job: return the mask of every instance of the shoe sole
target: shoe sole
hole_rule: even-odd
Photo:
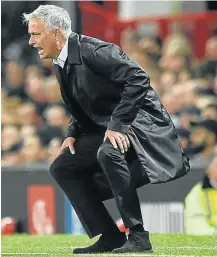
[[[86,254],[104,254],[113,252],[111,251],[105,251],[103,252],[85,252],[79,253],[71,252],[74,254],[79,254],[77,255]]]
[[[154,252],[151,248],[150,250],[136,251],[138,252],[133,251],[135,252],[117,252],[119,251],[115,252],[117,251],[112,251],[112,253],[117,254],[124,254],[129,253],[127,254],[136,253],[153,253]]]

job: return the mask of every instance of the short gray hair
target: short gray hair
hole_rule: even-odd
[[[48,31],[52,31],[54,29],[59,28],[67,39],[72,32],[71,27],[71,20],[69,15],[67,11],[64,9],[58,6],[54,5],[41,5],[31,13],[27,14],[23,12],[23,22],[27,24],[28,24],[31,19],[34,18],[38,18],[42,20],[45,24],[46,27]]]

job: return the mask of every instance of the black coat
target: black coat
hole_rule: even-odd
[[[68,72],[67,81],[63,79],[59,66],[54,63],[54,69],[59,82],[63,99],[73,117],[69,125],[69,131],[67,136],[77,137],[80,133],[94,130],[101,126],[118,132],[127,133],[134,148],[137,154],[142,167],[142,172],[147,173],[151,183],[160,183],[173,180],[186,174],[189,169],[188,159],[181,148],[174,126],[168,114],[164,108],[157,95],[150,85],[150,80],[146,72],[134,61],[125,54],[119,46],[93,38],[73,33],[69,38],[68,47],[68,64],[66,68]]]

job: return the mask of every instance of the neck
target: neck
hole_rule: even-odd
[[[68,39],[63,38],[65,39],[61,39],[58,43],[57,41],[57,51],[55,55],[54,59],[57,59],[65,44],[67,40]]]

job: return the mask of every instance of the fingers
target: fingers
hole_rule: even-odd
[[[114,137],[110,137],[109,139],[113,146],[113,147],[117,149],[118,147]]]
[[[59,151],[58,155],[62,154],[67,147],[69,147],[69,149],[71,153],[72,154],[74,155],[75,154],[74,143],[75,140],[71,138],[66,138],[63,143]]]
[[[75,153],[75,150],[73,144],[69,144],[68,146],[72,155],[76,154]]]
[[[127,152],[128,150],[128,146],[125,136],[123,140],[122,139],[122,143],[124,150],[124,152]]]
[[[127,135],[125,135],[125,138],[128,148],[130,147],[130,143],[129,139]]]
[[[117,149],[118,148],[120,149],[121,153],[123,153],[127,152],[129,147],[130,147],[130,142],[128,137],[127,134],[122,133],[109,130],[107,130],[105,134],[104,139],[103,141],[105,142],[107,138],[109,139],[113,146],[113,147]]]
[[[130,142],[127,136],[118,136],[114,137],[109,137],[110,141],[114,147],[115,148],[117,149],[118,147],[122,153],[123,153],[127,152],[130,145]]]
[[[62,145],[58,153],[58,155],[62,154],[65,148],[66,147]]]
[[[117,136],[115,139],[121,152],[124,153],[125,151],[125,150],[124,146],[123,146],[125,138],[122,142],[122,139],[121,138]]]

